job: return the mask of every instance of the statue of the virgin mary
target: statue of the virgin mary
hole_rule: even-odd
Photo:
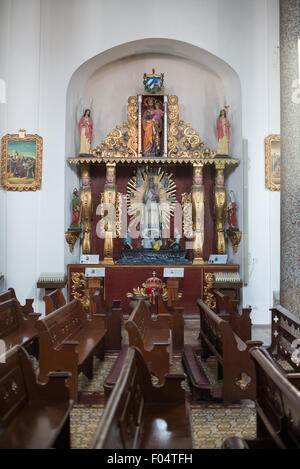
[[[160,224],[159,201],[159,194],[158,185],[154,183],[154,179],[150,175],[148,183],[148,186],[144,194],[144,207],[142,219],[142,233],[147,233],[151,232],[151,237],[160,238]]]

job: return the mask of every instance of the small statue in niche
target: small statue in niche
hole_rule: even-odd
[[[229,228],[231,230],[237,230],[239,229],[237,219],[237,214],[236,216],[237,210],[237,204],[235,200],[234,192],[231,190],[229,193],[229,202],[227,210],[227,216]]]
[[[160,239],[156,238],[153,245],[153,250],[158,251],[159,251],[162,245],[162,241]]]
[[[227,218],[229,227],[228,228],[226,232],[229,240],[231,242],[233,249],[233,253],[237,253],[238,247],[242,237],[242,232],[239,231],[236,213],[237,211],[237,204],[235,201],[234,192],[231,190],[229,193],[229,203],[227,209]]]
[[[76,187],[73,191],[72,204],[72,220],[70,228],[71,229],[75,230],[80,229],[81,217],[81,207],[78,189]]]
[[[105,184],[109,186],[114,186],[116,182],[115,168],[113,167],[108,167],[107,170],[106,175],[106,179]]]
[[[79,122],[80,147],[79,155],[89,155],[90,153],[92,137],[93,125],[93,121],[91,118],[91,111],[90,109],[86,109],[83,114]]]
[[[229,153],[230,130],[230,125],[229,121],[227,117],[227,110],[223,109],[222,109],[219,116],[217,120],[218,144],[217,151],[217,155],[228,155]],[[228,109],[228,106],[225,107]]]
[[[225,181],[223,173],[221,171],[219,172],[218,172],[216,177],[215,180],[215,186],[218,188],[224,188]]]
[[[152,249],[154,245],[155,241],[155,240],[151,235],[151,230],[146,230],[144,233],[143,238],[141,244],[144,249]]]
[[[180,240],[181,238],[179,232],[177,228],[175,228],[175,236],[173,240],[170,240],[170,248],[173,250],[171,251],[178,252],[180,249]]]
[[[203,179],[202,170],[196,170],[194,176],[193,181],[193,185],[199,187],[203,186]]]
[[[92,195],[91,183],[91,179],[87,170],[85,170],[82,175],[82,187],[80,193],[81,213],[81,218],[83,233],[82,254],[91,254],[91,224],[93,216]]]
[[[146,108],[143,114],[142,119],[142,125],[144,133],[143,142],[143,154],[148,155],[153,155],[158,156],[161,154],[160,141],[161,135],[163,128],[162,117],[164,112],[161,108],[161,104],[159,100],[151,97],[145,99]]]

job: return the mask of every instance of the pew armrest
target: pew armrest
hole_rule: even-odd
[[[186,379],[186,374],[165,374],[165,380],[163,385],[158,387],[151,390],[152,394],[151,394],[157,403],[160,404],[170,405],[175,403],[182,404],[185,402],[185,391],[182,387],[181,383]]]
[[[31,318],[37,320],[41,317],[41,313],[28,313],[27,312],[26,317]]]
[[[121,303],[122,300],[118,299],[114,299],[116,300],[113,300],[112,309],[120,309]]]
[[[258,340],[259,341],[252,340],[249,340],[245,341],[245,342],[248,348],[253,347],[261,347],[263,344],[263,342]]]
[[[288,372],[286,375],[286,377],[291,384],[299,391],[300,391],[300,372],[298,373],[299,372],[292,373],[294,372]]]
[[[157,320],[153,321],[153,324],[155,328],[164,329],[171,329],[172,327],[172,316],[171,318],[169,314],[160,314],[157,316]]]
[[[44,400],[57,400],[62,401],[60,400],[70,401],[70,396],[69,387],[66,382],[69,377],[70,379],[71,373],[69,372],[52,372],[48,373],[48,383],[39,384],[40,390],[40,397]],[[73,401],[70,402],[73,404]]]
[[[94,313],[92,317],[87,323],[89,326],[90,327],[96,327],[106,329],[107,317],[107,315],[102,313]]]
[[[61,344],[61,349],[64,350],[64,349],[66,350],[72,348],[76,349],[74,348],[79,345],[79,342],[77,341],[63,341]]]
[[[33,306],[34,299],[26,299],[25,301],[25,305],[23,306],[21,306],[22,312],[26,314],[35,312],[34,311],[32,304]]]
[[[228,313],[224,313],[226,312],[218,314],[218,316],[219,318],[227,320],[231,318],[231,315]]]

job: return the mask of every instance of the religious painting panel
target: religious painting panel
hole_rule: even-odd
[[[1,185],[6,190],[13,190],[24,191],[40,189],[42,177],[42,156],[43,138],[37,135],[26,134],[25,130],[21,130],[18,134],[7,134],[2,139],[1,175]]]
[[[271,135],[265,138],[265,168],[266,188],[272,191],[280,191],[280,135]]]
[[[167,104],[167,96],[161,95],[138,95],[138,107],[139,111],[138,122],[139,130],[138,134],[139,136],[138,140],[139,156],[156,157],[160,157],[167,156],[167,139],[168,131],[167,127],[168,123],[167,116],[168,109]]]

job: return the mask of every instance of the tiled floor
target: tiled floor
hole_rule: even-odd
[[[238,404],[226,405],[219,403],[192,400],[187,380],[184,384],[189,402],[193,440],[193,448],[198,449],[220,448],[223,441],[230,436],[239,436],[249,438],[254,438],[256,434],[256,419],[254,403],[250,401],[245,401]],[[104,362],[94,359],[94,377],[91,381],[81,374],[79,380],[80,402],[73,408],[71,416],[71,443],[73,448],[88,448],[103,412],[105,402],[103,390],[103,384],[116,358],[117,354],[106,354]],[[198,337],[199,331],[199,319],[186,319],[185,324],[185,344],[199,345]],[[253,340],[262,340],[266,346],[270,344],[270,326],[254,326],[252,336]],[[173,364],[170,373],[183,372],[180,355],[174,355]],[[204,364],[212,380],[215,373],[215,363],[213,359]],[[123,332],[123,342],[127,344],[127,333]]]

